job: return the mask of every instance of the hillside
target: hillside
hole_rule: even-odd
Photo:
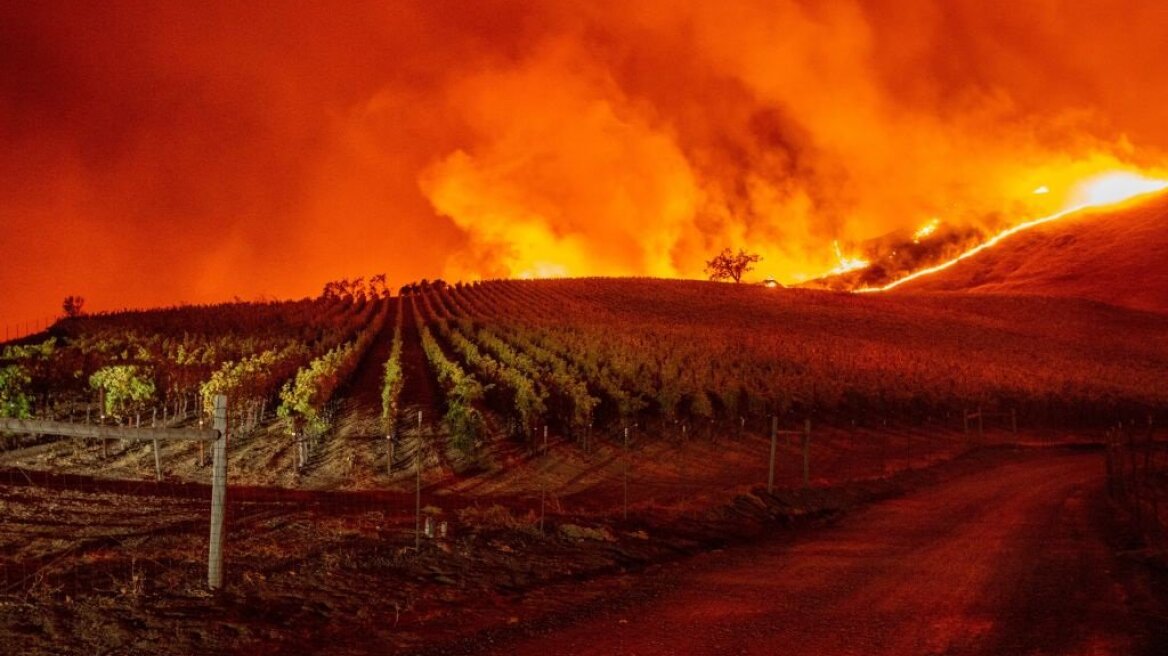
[[[766,435],[772,414],[787,428],[811,419],[817,427],[939,426],[960,428],[960,414],[972,406],[1009,414],[1029,426],[1085,428],[1168,410],[1163,381],[1168,378],[1168,317],[1080,299],[1031,296],[904,293],[867,295],[693,281],[638,279],[570,279],[411,286],[403,297],[184,308],[67,320],[52,328],[53,343],[5,351],[0,366],[17,367],[23,375],[9,377],[9,398],[22,398],[35,415],[77,421],[98,417],[95,376],[127,366],[154,387],[151,397],[106,411],[124,421],[196,422],[205,416],[209,395],[222,390],[231,398],[234,424],[246,437],[236,442],[231,455],[240,476],[258,483],[332,488],[378,486],[412,466],[420,444],[436,481],[494,472],[494,490],[526,485],[522,462],[546,438],[569,446],[564,482],[588,469],[592,450],[621,444],[623,429],[632,427],[640,444],[667,443],[693,436]],[[154,468],[149,449],[110,454],[103,447],[82,458],[72,450],[32,452],[38,467],[128,475]],[[166,469],[183,478],[201,479],[207,474],[193,446],[164,447]],[[29,467],[34,461],[14,452],[3,463]],[[397,357],[396,375],[387,378],[386,360]]]
[[[1046,480],[1081,489],[1049,468],[1003,481],[999,468],[1050,450],[1018,447],[1096,439],[1122,419],[1133,435],[1168,418],[1168,316],[1073,298],[925,293],[855,294],[694,281],[639,279],[572,279],[409,285],[402,296],[349,294],[289,303],[237,304],[103,315],[64,320],[26,345],[0,348],[0,412],[71,422],[194,427],[206,423],[208,395],[228,396],[228,602],[212,611],[224,624],[207,630],[204,584],[211,467],[204,450],[189,442],[0,434],[0,500],[10,520],[0,535],[0,587],[23,590],[78,636],[119,635],[105,624],[128,617],[163,625],[183,616],[200,629],[177,633],[175,654],[240,642],[240,635],[283,635],[266,627],[348,626],[334,618],[380,618],[379,645],[419,647],[427,637],[513,623],[530,614],[501,599],[576,599],[582,582],[677,558],[769,534],[781,525],[809,527],[874,501],[960,475],[966,482],[952,511],[926,512],[947,538],[986,554],[981,527],[971,540],[951,528],[974,507],[997,518],[1019,490],[1047,490]],[[47,643],[63,633],[28,629],[23,616],[0,614],[0,631]],[[901,543],[922,525],[912,519],[912,530],[880,530]],[[1006,518],[1010,525],[1046,526],[1050,511],[1037,520]],[[145,392],[136,400],[121,393],[127,380]],[[1088,470],[1102,478],[1102,456]],[[18,646],[13,653],[54,653]]]
[[[1086,211],[1013,235],[993,247],[962,261],[947,269],[903,284],[896,291],[962,291],[978,293],[1032,294],[1090,299],[1143,310],[1168,312],[1168,195],[1161,194],[1120,209]]]

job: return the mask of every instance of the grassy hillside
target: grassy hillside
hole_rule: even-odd
[[[961,291],[979,293],[1035,294],[1084,298],[1150,311],[1168,312],[1168,195],[1161,194],[1134,205],[1118,209],[1085,211],[1010,237],[999,244],[945,270],[901,285],[897,291]]]

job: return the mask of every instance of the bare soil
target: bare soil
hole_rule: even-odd
[[[209,596],[201,585],[206,544],[207,488],[193,484],[160,485],[8,470],[0,479],[0,508],[6,518],[0,540],[4,592],[0,599],[0,645],[6,653],[475,653],[496,644],[499,654],[542,648],[526,636],[544,636],[559,653],[586,652],[588,632],[600,653],[674,653],[740,653],[757,634],[790,642],[792,630],[816,637],[806,644],[832,649],[854,643],[891,651],[937,634],[968,653],[1025,638],[1022,619],[1009,629],[1012,614],[1058,602],[1035,617],[1050,625],[1089,617],[1103,646],[1134,654],[1162,638],[1142,622],[1160,611],[1149,594],[1115,560],[1102,493],[1101,454],[997,447],[885,478],[805,490],[788,485],[770,495],[757,486],[714,503],[638,504],[624,520],[613,488],[596,488],[593,494],[609,498],[607,509],[549,509],[540,531],[538,498],[522,496],[479,497],[447,490],[429,511],[450,530],[445,539],[425,539],[416,553],[412,495],[392,491],[328,492],[236,487],[229,507],[228,590]],[[633,621],[648,643],[625,642],[630,633]],[[886,612],[866,614],[873,603],[887,605]],[[1058,548],[1041,549],[1046,534]],[[984,615],[994,618],[988,626],[973,620]],[[846,634],[868,642],[843,643]]]

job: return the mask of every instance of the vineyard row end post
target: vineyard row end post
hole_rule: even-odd
[[[415,501],[415,551],[420,553],[421,535],[421,468],[422,464],[421,455],[423,441],[422,432],[423,413],[420,409],[417,416],[418,424],[417,444],[415,450],[415,475],[416,480]]]
[[[387,476],[392,476],[392,470],[394,454],[394,449],[393,432],[387,432],[386,437],[386,454],[387,456],[386,471]]]
[[[624,452],[623,475],[623,519],[627,520],[628,516],[628,494],[629,458],[629,430],[626,426],[623,431],[624,439],[623,444]]]
[[[227,413],[227,398],[223,395],[215,395],[214,403],[213,429],[220,433],[213,443],[211,518],[208,563],[208,587],[214,591],[223,588],[223,558],[224,514],[226,501],[227,453],[228,430]]]

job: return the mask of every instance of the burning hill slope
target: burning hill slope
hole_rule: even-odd
[[[1010,236],[994,246],[948,268],[907,282],[895,289],[906,291],[963,291],[979,293],[1016,293],[1085,298],[1143,310],[1168,312],[1168,194],[1160,194],[1121,208],[1085,210],[1072,216]]]

